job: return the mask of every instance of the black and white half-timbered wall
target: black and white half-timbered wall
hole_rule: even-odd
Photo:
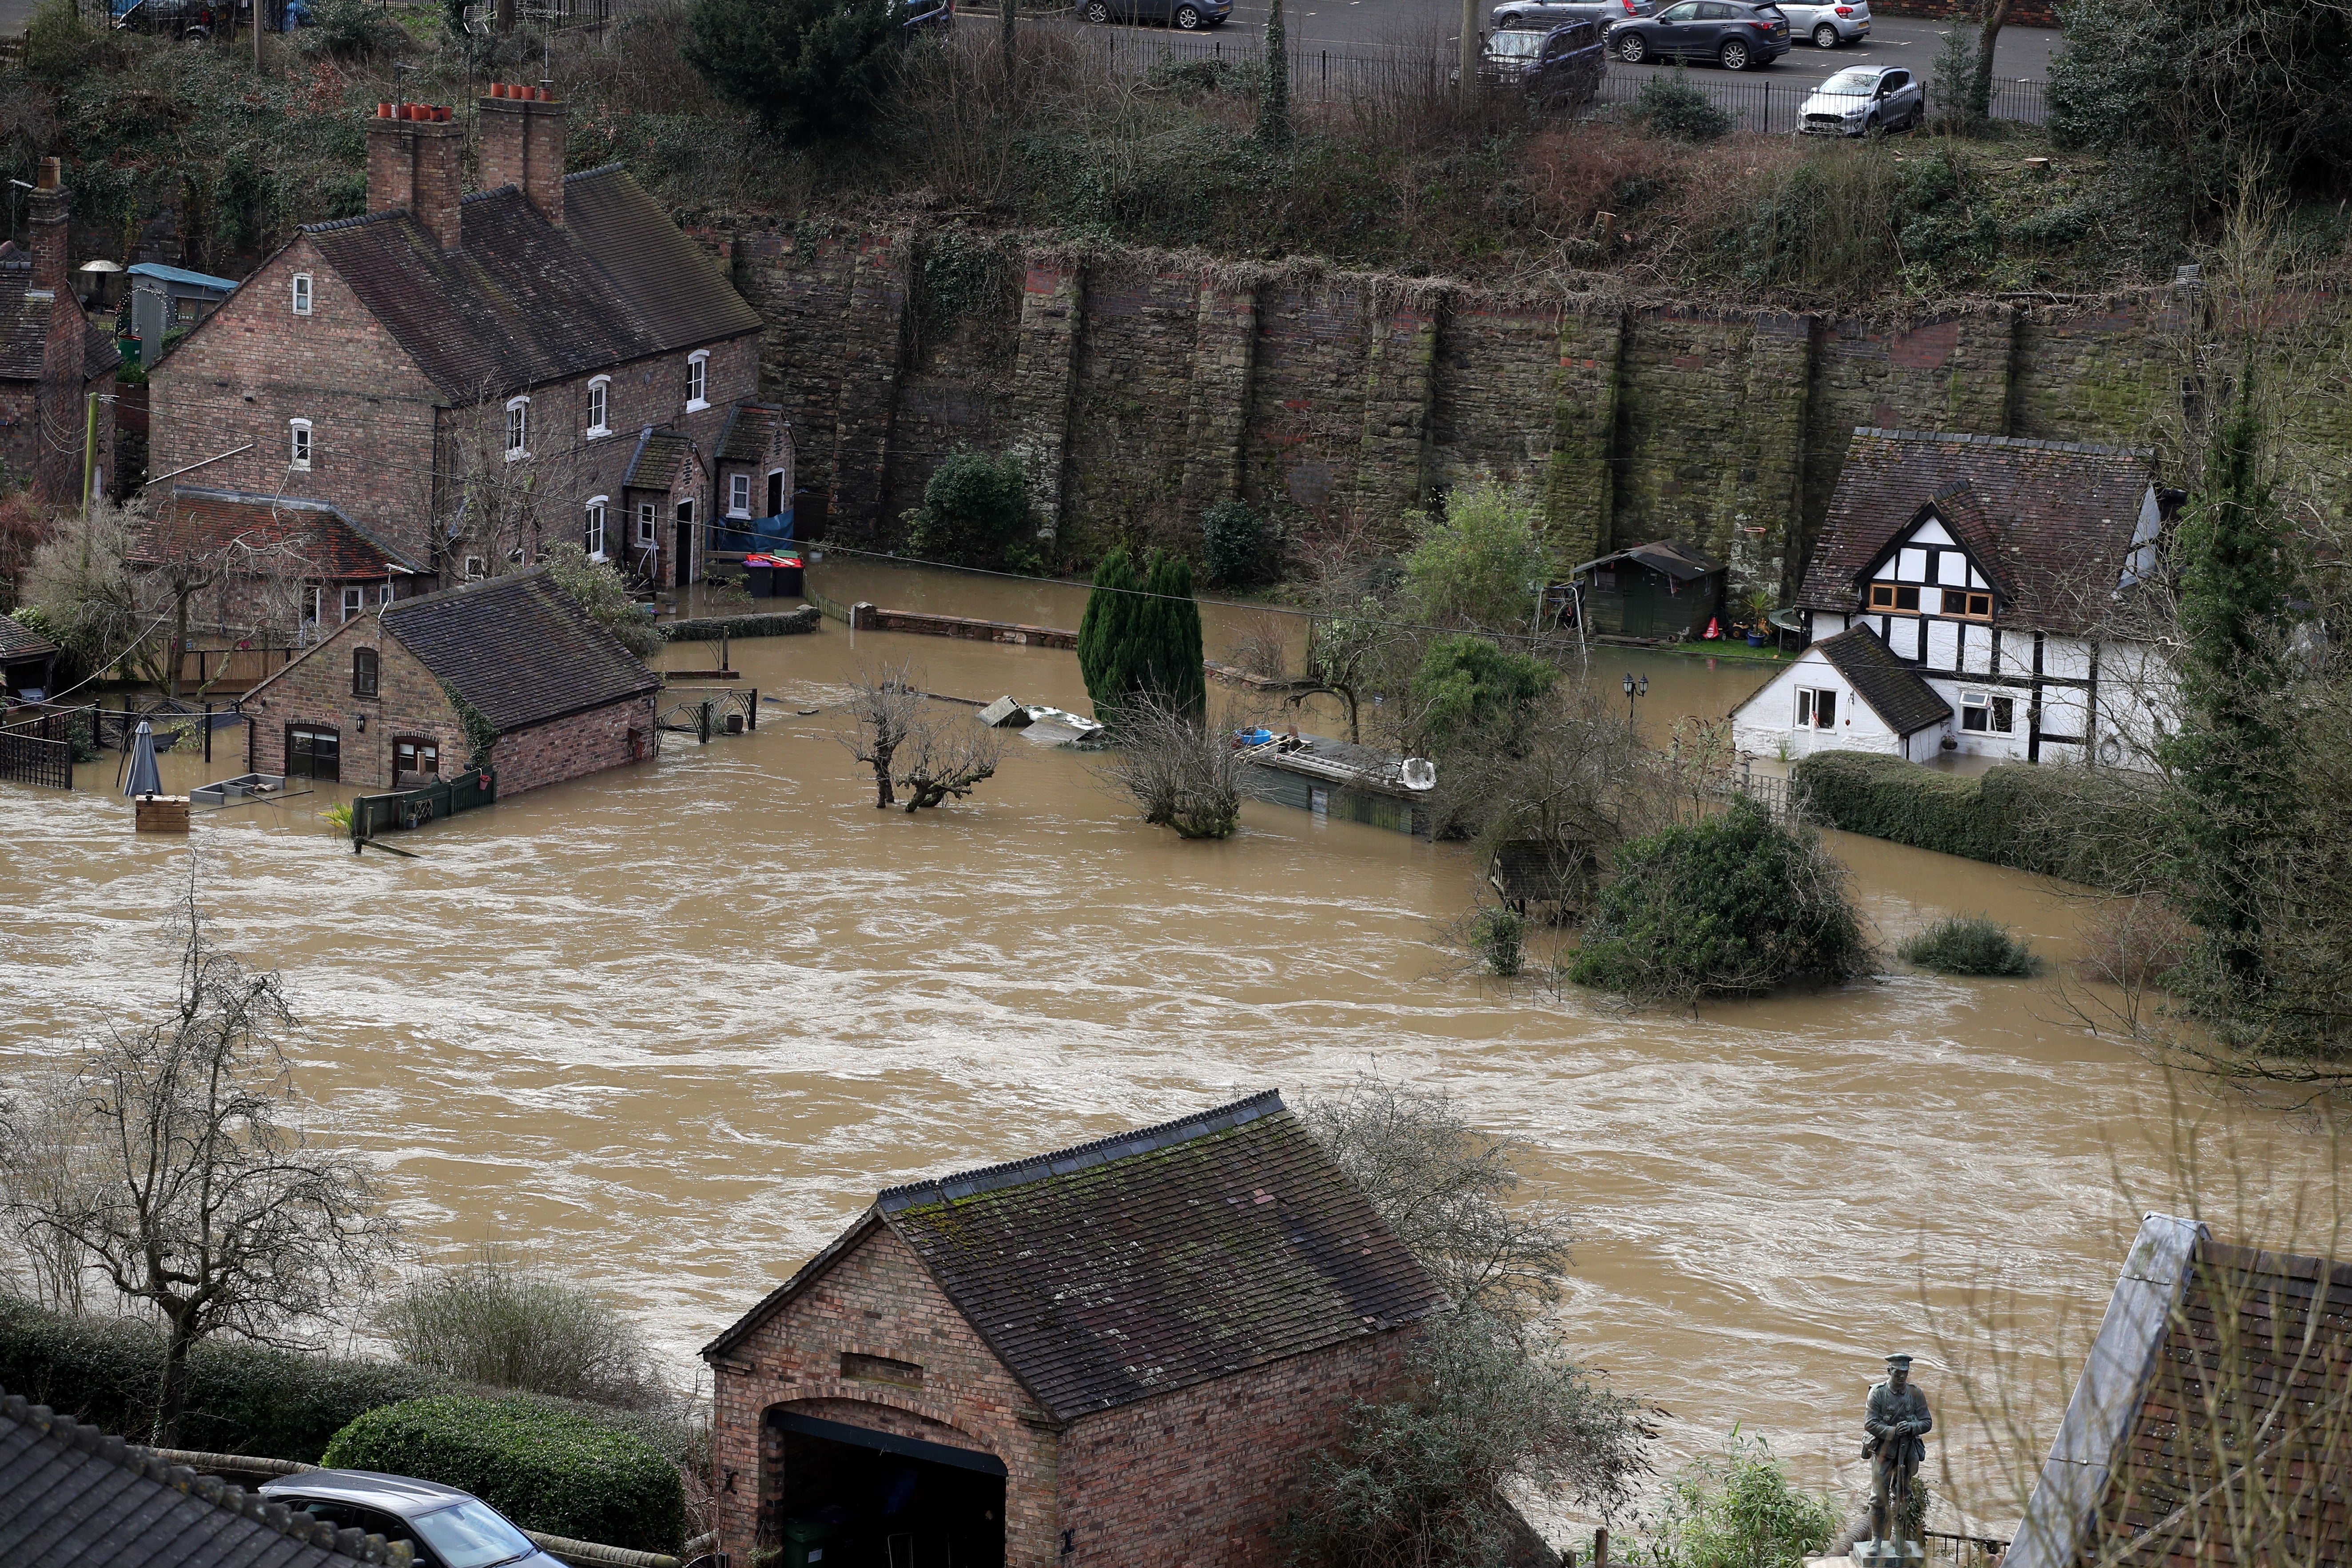
[[[2170,704],[2147,648],[2117,635],[2130,590],[2152,567],[2160,533],[2178,496],[2153,484],[2150,453],[2077,443],[1857,428],[1799,598],[1813,639],[1805,655],[1734,712],[1735,743],[1752,754],[1795,757],[1823,750],[1876,750],[1924,762],[1945,752],[2006,762],[2083,761],[2126,766],[2144,758]]]

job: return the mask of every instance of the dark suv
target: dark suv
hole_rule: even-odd
[[[1629,65],[1653,58],[1714,59],[1730,70],[1743,70],[1775,60],[1791,47],[1787,16],[1775,5],[1736,0],[1677,0],[1652,17],[1621,23],[1611,34],[1611,47]]]
[[[1585,19],[1556,26],[1508,28],[1490,35],[1482,57],[1479,79],[1484,88],[1521,91],[1539,108],[1580,107],[1593,101],[1606,68],[1606,56],[1597,24]]]
[[[1553,26],[1580,21],[1596,21],[1604,38],[1614,26],[1624,20],[1650,16],[1656,10],[1657,0],[1504,0],[1492,10],[1491,21],[1496,31]]]

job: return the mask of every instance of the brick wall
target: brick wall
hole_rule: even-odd
[[[633,730],[650,742],[654,717],[651,699],[635,699],[500,735],[493,752],[500,797],[630,763],[635,755],[630,738]]]

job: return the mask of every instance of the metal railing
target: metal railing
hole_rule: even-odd
[[[1739,130],[1762,134],[1790,133],[1800,130],[1802,105],[1819,85],[1763,80],[1702,68],[1685,70],[1681,79],[1717,106],[1735,114]],[[2047,121],[2046,85],[2037,80],[1996,80],[1991,97],[1990,118],[2034,124]],[[1596,99],[1596,107],[1626,106],[1638,101],[1643,84],[1673,67],[1612,65]]]

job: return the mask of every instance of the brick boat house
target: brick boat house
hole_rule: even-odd
[[[660,679],[541,570],[531,570],[368,609],[345,623],[246,696],[250,768],[383,790],[414,788],[467,766],[472,747],[460,699],[496,731],[490,760],[501,797],[641,759],[649,752]]]
[[[740,1563],[756,1549],[828,1541],[825,1563],[951,1564],[956,1568],[1273,1564],[1275,1534],[1303,1460],[1339,1435],[1349,1408],[1396,1385],[1420,1321],[1447,1305],[1403,1243],[1271,1091],[1219,1109],[1045,1155],[886,1190],[855,1224],[702,1352],[716,1374],[715,1469],[723,1549]]]

